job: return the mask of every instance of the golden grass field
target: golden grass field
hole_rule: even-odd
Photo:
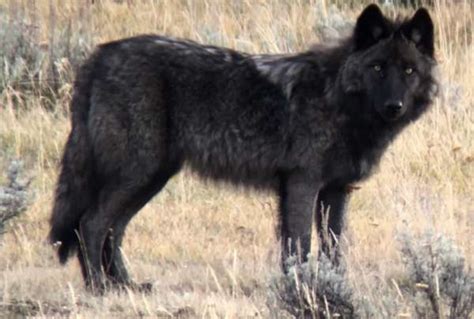
[[[11,158],[21,158],[33,180],[31,187],[34,197],[28,210],[9,224],[7,233],[0,237],[0,317],[13,315],[66,316],[85,318],[131,317],[236,318],[286,316],[268,305],[268,283],[278,270],[279,249],[274,230],[277,205],[273,195],[206,183],[186,171],[178,175],[140,212],[127,229],[124,248],[132,275],[138,281],[153,281],[153,293],[146,295],[130,291],[121,294],[112,292],[100,297],[90,295],[84,288],[77,261],[73,258],[64,268],[58,264],[54,249],[47,243],[48,223],[61,151],[70,127],[67,110],[71,91],[70,77],[65,76],[52,107],[45,107],[45,96],[23,92],[15,87],[6,87],[0,94],[0,172],[5,170]],[[347,228],[342,243],[348,266],[348,278],[356,293],[376,302],[382,287],[395,292],[403,277],[397,235],[403,232],[418,234],[428,230],[450,237],[465,255],[467,267],[474,267],[474,13],[471,0],[453,1],[436,0],[430,10],[435,21],[441,92],[429,113],[405,131],[387,151],[377,172],[353,194],[347,217]],[[0,11],[11,17],[21,11],[37,31],[38,39],[47,52],[53,28],[59,30],[71,26],[72,33],[87,30],[94,44],[142,33],[156,33],[177,36],[251,52],[294,52],[303,50],[319,40],[314,28],[317,19],[325,19],[334,1],[325,0],[228,0],[184,0],[98,1],[93,5],[71,0],[0,0]],[[352,7],[341,5],[344,18],[354,22],[363,4]],[[387,14],[413,14],[412,9],[384,9]],[[415,318],[408,306],[399,312],[399,318]],[[68,76],[68,64],[64,59],[59,62]],[[403,302],[403,292],[393,294]]]

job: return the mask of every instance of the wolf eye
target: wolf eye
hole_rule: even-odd
[[[373,68],[376,72],[380,72],[382,69],[381,65],[377,64],[375,64],[374,66],[373,64]]]
[[[406,69],[405,67],[405,72],[407,75],[411,75],[414,71],[413,68],[409,67],[407,67]]]

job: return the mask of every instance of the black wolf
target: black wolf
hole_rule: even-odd
[[[435,67],[433,23],[426,9],[420,8],[411,19],[393,21],[385,17],[376,5],[370,5],[360,14],[351,37],[334,47],[314,47],[305,52],[291,55],[252,55],[227,49],[159,36],[140,36],[101,45],[78,72],[72,104],[72,129],[65,148],[52,217],[50,239],[59,245],[59,259],[64,263],[76,247],[86,284],[93,289],[102,289],[105,283],[131,284],[121,256],[120,248],[125,229],[132,217],[185,165],[207,178],[274,190],[280,197],[280,233],[284,258],[298,250],[303,257],[310,251],[311,225],[314,217],[321,231],[323,207],[329,208],[328,226],[336,238],[341,231],[348,186],[367,177],[389,144],[402,129],[421,115],[431,103],[437,85],[431,71]],[[321,246],[326,253],[329,244],[325,243]]]

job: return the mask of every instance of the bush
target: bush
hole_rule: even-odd
[[[273,277],[270,286],[271,308],[281,310],[297,318],[393,318],[401,315],[419,318],[469,318],[474,309],[474,278],[471,272],[467,270],[464,264],[464,258],[453,242],[441,235],[434,235],[430,233],[414,236],[406,234],[400,235],[401,252],[405,270],[400,291],[391,291],[386,285],[372,284],[375,293],[371,299],[366,296],[357,295],[350,282],[346,277],[347,269],[344,263],[335,265],[323,255],[318,259],[310,257],[308,262],[298,264],[295,257],[288,259],[289,272]],[[397,300],[396,296],[403,293],[401,300]],[[411,309],[408,315],[405,309]]]
[[[413,302],[412,306],[419,317],[424,318],[469,318],[474,309],[474,276],[466,271],[464,258],[458,248],[446,237],[429,232],[417,237],[406,234],[400,235],[401,249],[405,266],[410,280],[405,288]]]
[[[345,278],[345,274],[346,270],[343,264],[336,266],[323,254],[318,260],[315,256],[310,256],[308,262],[300,264],[296,257],[292,257],[287,260],[288,272],[274,279],[271,285],[271,289],[274,299],[279,306],[294,317],[300,318],[311,317],[309,318],[344,317],[354,317],[353,294],[352,289]]]
[[[23,167],[21,161],[12,161],[7,171],[7,175],[8,181],[6,186],[0,187],[0,234],[4,233],[6,224],[9,220],[19,215],[26,210],[27,207],[30,202],[30,195],[28,191],[28,187],[30,183],[30,179],[24,178],[22,175],[22,169]]]
[[[0,9],[0,91],[4,92],[8,88],[19,92],[23,95],[30,93],[48,97],[52,97],[61,90],[64,85],[72,82],[74,71],[88,54],[92,46],[91,30],[80,22],[69,20],[58,25],[55,13],[55,8],[51,8],[48,30],[48,37],[47,41],[40,40],[40,25],[26,14],[26,8],[14,2],[9,5],[8,11]],[[34,5],[30,10],[35,10]]]

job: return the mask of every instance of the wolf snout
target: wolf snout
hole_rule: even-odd
[[[401,100],[395,100],[393,101],[389,101],[385,103],[385,106],[386,110],[391,112],[396,113],[401,112],[404,104],[403,103]]]

